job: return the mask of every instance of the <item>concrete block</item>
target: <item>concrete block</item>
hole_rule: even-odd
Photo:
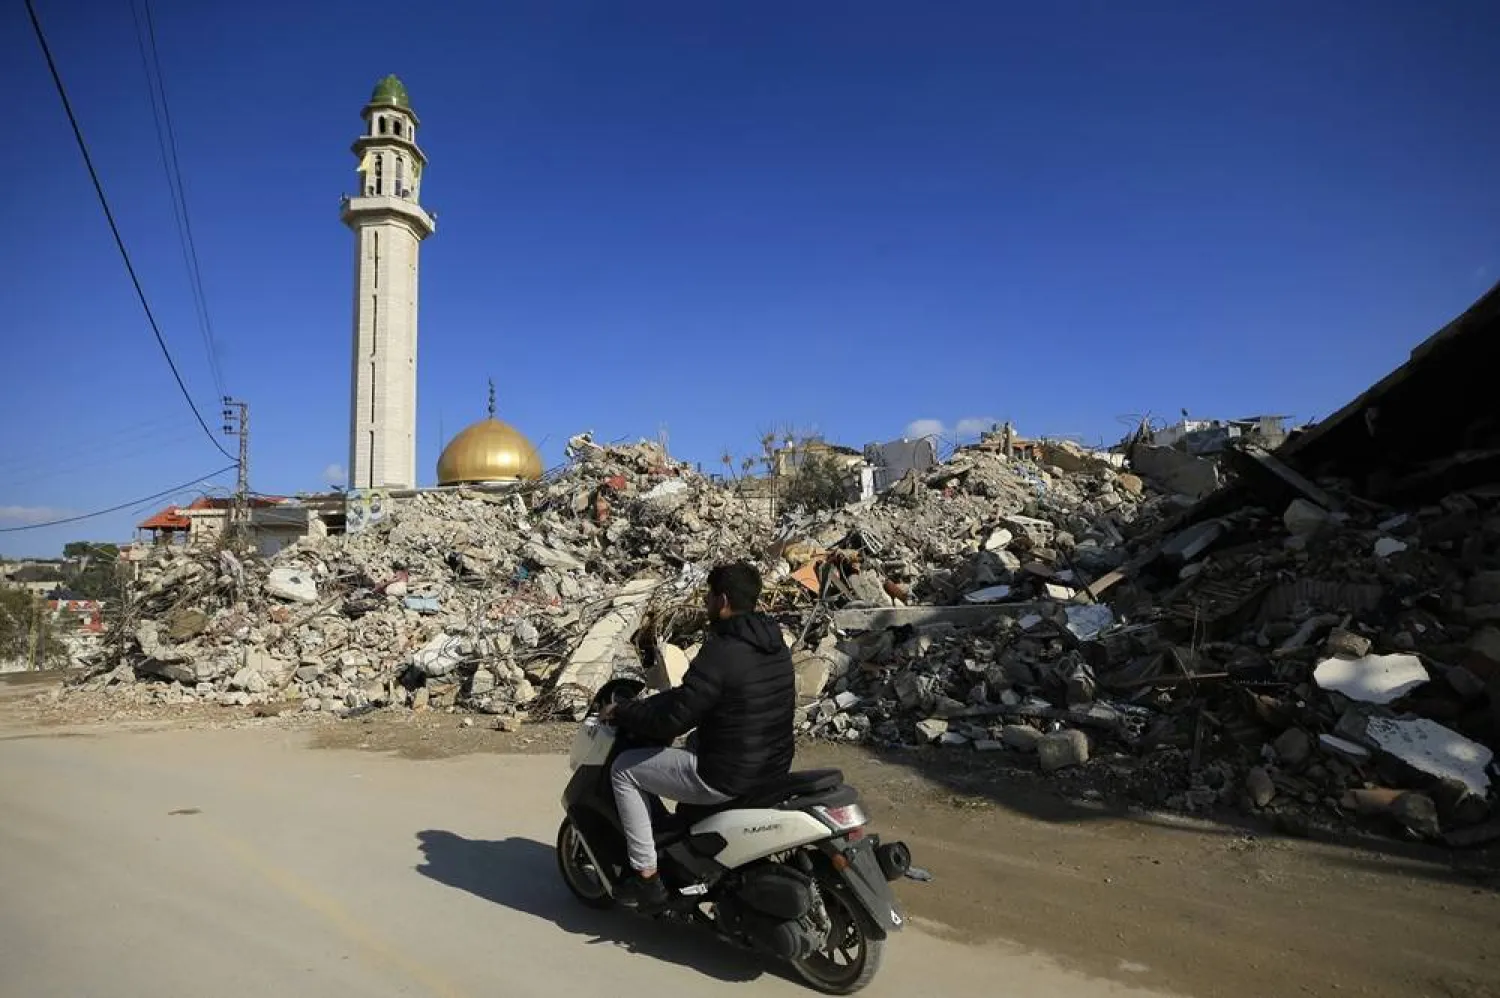
[[[1030,753],[1036,752],[1043,737],[1042,732],[1028,725],[1011,724],[1003,726],[1001,734],[1003,743],[1011,748]]]
[[[949,721],[938,718],[929,718],[916,723],[916,732],[920,741],[929,744],[937,742],[948,732]]]
[[[1070,729],[1041,736],[1037,749],[1042,770],[1048,772],[1086,763],[1089,758],[1089,743],[1085,733],[1076,729]]]

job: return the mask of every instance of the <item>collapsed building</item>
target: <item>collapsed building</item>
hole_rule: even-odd
[[[1233,805],[1269,815],[1287,828],[1346,821],[1463,846],[1500,837],[1492,811],[1493,752],[1500,736],[1500,432],[1477,381],[1493,359],[1500,295],[1494,290],[1357,401],[1270,451],[1262,434],[1225,435],[1216,458],[1224,480],[1202,495],[1127,459],[1046,441],[1018,447],[1009,427],[939,463],[916,459],[878,494],[832,511],[771,510],[645,444],[606,447],[575,437],[565,469],[512,487],[414,495],[340,537],[316,531],[269,558],[168,547],[149,562],[80,690],[163,703],[278,704],[303,711],[470,710],[495,715],[500,726],[579,714],[592,691],[612,676],[635,673],[662,687],[681,677],[705,630],[695,593],[713,562],[748,556],[764,569],[767,609],[781,621],[797,665],[803,735],[936,751],[999,753],[1069,786],[1084,783],[1147,805],[1193,812]]]

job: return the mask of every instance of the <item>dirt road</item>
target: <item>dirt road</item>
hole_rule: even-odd
[[[552,850],[569,728],[534,727],[507,736],[447,715],[336,722],[240,721],[241,729],[122,732],[118,724],[0,731],[0,994],[147,994],[262,994],[284,987],[298,994],[539,994],[592,987],[714,995],[756,976],[758,994],[807,993],[707,938],[685,937],[623,916],[596,916],[574,906],[555,877]],[[1063,801],[1040,784],[971,756],[921,754],[880,758],[849,748],[805,749],[800,765],[839,765],[860,788],[882,833],[905,838],[936,881],[898,887],[917,929],[898,938],[871,995],[1083,995],[1164,993],[1235,998],[1269,995],[1500,996],[1500,955],[1494,954],[1500,882],[1487,865],[1392,846],[1373,851],[1247,833],[1241,829],[1111,812],[1106,805]]]
[[[22,733],[0,734],[0,993],[20,996],[257,996],[279,993],[313,996],[640,994],[695,995],[743,994],[742,982],[756,980],[756,995],[803,995],[806,991],[704,935],[672,931],[626,915],[589,913],[570,899],[556,876],[552,848],[566,763],[559,756],[476,756],[418,763],[369,753],[308,751],[303,733],[271,729],[99,734]],[[911,931],[898,940],[870,995],[992,995],[998,974],[1021,993],[1081,996],[1137,994],[1057,967],[1041,957],[995,946],[971,946]]]

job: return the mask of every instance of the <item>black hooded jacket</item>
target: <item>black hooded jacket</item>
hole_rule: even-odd
[[[669,741],[696,728],[698,774],[709,786],[729,796],[740,796],[789,772],[794,751],[795,675],[791,656],[778,625],[763,613],[748,613],[718,620],[712,625],[712,634],[692,663],[679,687],[618,706],[614,720],[627,730],[650,739]]]

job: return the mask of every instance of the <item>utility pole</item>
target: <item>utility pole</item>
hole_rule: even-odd
[[[249,440],[248,403],[234,399],[227,395],[222,398],[224,423],[223,430],[224,434],[238,437],[237,482],[229,526],[232,536],[237,539],[246,529],[249,493],[248,464]]]
[[[42,635],[42,612],[44,604],[41,600],[33,597],[33,606],[30,639],[29,668],[33,671],[39,670],[41,664],[38,658],[38,653]]]

